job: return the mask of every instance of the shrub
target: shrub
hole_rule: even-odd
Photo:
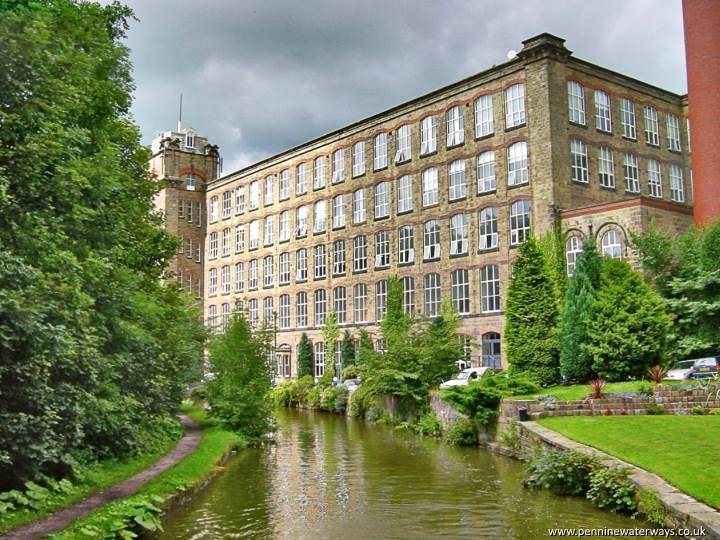
[[[708,413],[710,415],[720,415],[720,408],[713,408],[715,409],[711,409]]]
[[[306,395],[305,404],[306,406],[312,409],[320,408],[321,404],[321,398],[322,388],[318,385],[311,387]]]
[[[587,498],[597,507],[615,512],[628,514],[633,512],[636,508],[635,496],[636,488],[634,484],[629,481],[627,471],[623,469],[613,468],[596,468],[592,473],[590,477],[590,484],[587,493]]]
[[[606,381],[602,379],[593,379],[590,383],[593,398],[598,399],[602,398],[603,389],[606,385]]]
[[[358,367],[354,363],[343,368],[342,373],[342,379],[344,380],[357,378],[359,375]]]
[[[469,420],[465,419],[459,419],[452,424],[445,435],[444,440],[446,443],[454,446],[478,446],[478,436],[475,424]]]
[[[425,436],[439,437],[442,436],[442,426],[433,412],[429,412],[420,417],[420,418],[414,427],[415,431],[419,434]]]
[[[346,412],[349,396],[349,392],[345,386],[339,385],[334,388],[334,392],[335,396],[334,401],[335,403],[334,412],[343,414]]]
[[[442,397],[457,410],[475,420],[481,425],[488,425],[497,415],[497,409],[502,397],[500,391],[495,388],[489,387],[481,383],[473,383],[466,386],[458,386],[443,390]]]
[[[643,516],[649,521],[661,527],[667,527],[667,510],[659,498],[654,492],[643,489],[639,489],[635,497],[636,501],[637,513]]]
[[[691,412],[694,415],[705,415],[706,411],[704,407],[700,405],[697,405],[692,407]]]
[[[569,451],[550,450],[535,455],[526,465],[527,476],[524,482],[525,487],[547,489],[558,495],[584,495],[588,491],[590,484],[590,475],[597,462],[593,457],[579,452]]]
[[[510,423],[506,429],[500,435],[500,441],[502,445],[513,450],[513,451],[518,452],[521,450],[521,443],[520,436],[517,424],[518,423],[514,421],[510,421]]]
[[[482,384],[487,387],[497,389],[503,396],[524,395],[534,394],[540,392],[540,386],[523,373],[511,373],[506,371],[498,374],[486,376],[482,379]]]
[[[665,409],[660,405],[658,404],[653,403],[648,405],[646,411],[648,415],[662,415],[666,413]]]
[[[649,379],[657,384],[662,384],[664,378],[667,373],[666,369],[658,365],[654,365],[648,372]]]
[[[336,399],[335,389],[331,387],[327,387],[320,391],[320,408],[326,411],[333,412],[335,411],[335,397]]]
[[[199,385],[194,387],[190,390],[189,395],[190,399],[194,402],[201,402],[206,400],[207,396],[207,389],[205,385]]]

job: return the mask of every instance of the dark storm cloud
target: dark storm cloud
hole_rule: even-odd
[[[520,49],[522,39],[547,31],[565,38],[574,55],[679,93],[686,89],[680,0],[522,0],[366,1],[206,0],[128,0],[141,21],[133,25],[129,37],[137,87],[133,112],[142,128],[145,142],[149,142],[156,131],[171,128],[177,119],[178,95],[184,93],[184,124],[193,126],[221,147],[227,171],[252,162],[504,61],[509,49]]]

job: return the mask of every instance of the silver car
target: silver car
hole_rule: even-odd
[[[672,368],[669,370],[664,378],[666,380],[684,380],[689,379],[692,372],[692,368],[696,361],[697,360],[684,360],[678,362],[674,364]]]

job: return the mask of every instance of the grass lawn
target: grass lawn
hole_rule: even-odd
[[[541,389],[539,393],[531,395],[512,396],[510,399],[532,399],[539,395],[547,395],[551,394],[557,397],[558,400],[581,400],[586,398],[592,391],[589,384],[580,384],[578,385],[557,385]],[[648,381],[627,381],[625,382],[608,383],[603,390],[604,393],[615,392],[637,392],[655,384]],[[668,384],[672,385],[679,384],[688,384],[688,381],[667,381],[663,384]]]
[[[539,423],[572,439],[588,445],[657,474],[676,487],[696,498],[716,508],[720,508],[720,469],[718,462],[720,447],[720,416],[641,416],[552,417],[540,419]]]

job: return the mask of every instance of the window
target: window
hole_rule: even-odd
[[[614,160],[612,151],[607,147],[600,147],[598,151],[598,170],[599,182],[602,187],[615,189]]]
[[[313,210],[313,233],[321,233],[325,231],[326,225],[326,201],[321,200],[314,203]]]
[[[582,240],[579,235],[576,234],[569,237],[566,242],[566,253],[567,275],[570,276],[574,275],[578,256],[583,252]]]
[[[571,161],[571,175],[573,181],[585,183],[589,182],[589,176],[587,156],[587,147],[585,143],[579,140],[574,139],[570,141]]]
[[[636,139],[636,130],[635,107],[633,102],[626,98],[621,98],[620,105],[622,133],[624,137],[631,139]]]
[[[259,185],[257,181],[250,182],[249,193],[249,209],[254,210],[259,208]]]
[[[398,248],[399,246],[398,261],[399,264],[405,264],[414,262],[414,235],[412,226],[404,226],[399,229],[398,236]]]
[[[383,320],[386,314],[387,310],[387,281],[383,280],[376,283],[376,320],[379,322]]]
[[[450,163],[448,170],[448,177],[449,199],[451,201],[461,199],[467,196],[467,184],[465,170],[465,160],[457,160]]]
[[[426,207],[439,203],[438,178],[438,171],[436,167],[432,167],[423,171],[422,176],[423,206]]]
[[[179,201],[178,208],[178,217],[180,218],[184,218],[185,216],[185,204],[182,202],[184,201]]]
[[[265,297],[263,300],[263,319],[266,324],[270,324],[274,322],[273,307],[273,297]]]
[[[508,169],[508,186],[520,185],[529,182],[528,173],[527,143],[522,141],[513,144],[507,149]]]
[[[338,183],[344,181],[345,174],[344,161],[344,149],[340,148],[332,153],[331,170],[331,181],[333,184]]]
[[[355,177],[365,174],[365,141],[361,141],[354,144],[352,148],[352,176]]]
[[[285,210],[280,213],[279,220],[279,242],[284,242],[289,240],[290,236],[290,214],[289,210]]]
[[[235,292],[242,292],[244,288],[244,266],[242,262],[240,262],[235,264]]]
[[[218,218],[218,196],[214,196],[210,199],[209,222],[213,223],[217,222]]]
[[[282,294],[279,299],[279,329],[286,329],[290,328],[290,296],[287,294]],[[286,375],[289,376],[289,369]]]
[[[462,255],[468,253],[468,219],[466,214],[458,214],[450,218],[450,255]]]
[[[396,132],[396,141],[397,147],[394,161],[396,163],[400,163],[411,159],[411,134],[410,125],[403,125]]]
[[[223,303],[221,307],[221,320],[222,332],[226,331],[229,325],[230,319],[230,307],[229,303]]]
[[[375,268],[383,268],[390,265],[389,231],[378,231],[375,236]]]
[[[296,166],[296,195],[301,195],[307,193],[307,170],[306,163],[302,163]]]
[[[289,199],[290,193],[290,171],[286,169],[281,171],[279,177],[279,200],[281,201]]]
[[[525,108],[524,99],[525,87],[523,83],[519,83],[509,87],[505,90],[505,103],[506,129],[525,124]]]
[[[217,268],[211,268],[208,273],[208,295],[212,296],[217,294],[217,282],[218,278],[217,273]]]
[[[388,135],[387,133],[381,133],[374,137],[374,157],[373,162],[374,170],[378,170],[387,167]]]
[[[347,322],[347,312],[346,287],[336,287],[333,291],[333,309],[335,313],[338,324],[343,324]]]
[[[530,205],[528,200],[515,201],[511,206],[510,224],[511,228],[510,233],[510,242],[511,246],[516,246],[523,243],[528,238],[530,231]]]
[[[479,212],[478,217],[479,243],[479,250],[485,250],[494,249],[498,247],[498,234],[497,209],[493,207],[483,209]]]
[[[218,254],[218,237],[217,232],[211,232],[209,236],[209,259],[213,259],[217,258]]]
[[[217,306],[213,305],[208,306],[208,325],[212,330],[217,324]]]
[[[493,133],[494,131],[493,106],[492,95],[485,95],[477,99],[474,104],[475,118],[475,129],[477,138],[484,137]]]
[[[345,226],[345,198],[344,194],[334,196],[332,206],[333,216],[332,218],[333,222],[332,224],[334,230]]]
[[[446,112],[447,140],[447,147],[455,146],[464,143],[464,121],[462,107],[458,105],[453,107]]]
[[[306,236],[307,232],[308,210],[307,206],[299,206],[296,211],[296,238],[300,238]]]
[[[586,124],[584,87],[575,81],[567,81],[568,95],[569,121],[575,123],[583,125]]]
[[[267,256],[264,258],[263,271],[263,275],[264,279],[263,283],[264,287],[269,287],[273,286],[274,282],[274,260],[273,256]]]
[[[238,187],[235,191],[235,211],[236,215],[244,213],[245,209],[245,187]]]
[[[645,129],[645,133],[646,143],[652,145],[659,146],[659,129],[658,114],[656,109],[649,106],[644,107]]]
[[[501,339],[500,334],[493,332],[489,332],[482,335],[481,341],[482,355],[482,366],[497,369],[501,369]]]
[[[274,200],[274,178],[271,174],[265,177],[264,184],[264,205],[267,206],[273,204]]]
[[[333,244],[333,275],[335,276],[344,275],[346,272],[346,261],[345,244],[345,240],[336,240]]]
[[[459,314],[466,314],[470,312],[470,296],[468,276],[468,271],[465,269],[459,269],[452,272],[451,277],[451,294],[453,306]]]
[[[185,135],[185,142],[184,140],[185,147],[193,149],[195,145],[195,134],[191,132],[187,132]]]
[[[435,317],[439,315],[439,308],[441,301],[441,293],[440,274],[436,273],[432,273],[424,276],[424,311],[426,316],[431,317]]]
[[[254,259],[249,261],[249,268],[248,285],[249,289],[258,289],[258,260]]]
[[[307,271],[307,250],[303,248],[296,251],[296,281],[299,282],[306,281],[308,276]]]
[[[307,327],[308,323],[307,298],[307,292],[300,292],[296,294],[296,326],[300,328]]]
[[[367,243],[365,235],[354,237],[353,244],[353,271],[358,272],[367,270]]]
[[[194,176],[191,174],[187,174],[186,179],[185,186],[186,190],[190,191],[194,191],[196,187],[196,182]]]
[[[222,218],[225,219],[231,217],[232,203],[232,191],[225,191],[222,195]]]
[[[290,283],[290,253],[284,252],[279,255],[279,283],[282,285]]]
[[[477,158],[477,192],[478,194],[491,192],[496,190],[496,166],[495,151],[487,151],[480,154]]]
[[[193,220],[193,207],[192,202],[187,202],[185,207],[186,209],[186,213],[187,221],[191,223]],[[217,203],[216,201],[215,220],[216,222],[217,220]],[[182,205],[182,202],[180,202],[180,205]]]
[[[264,217],[264,246],[271,246],[274,242],[274,215]]]
[[[325,324],[327,307],[326,291],[324,289],[320,289],[314,292],[314,326],[321,326]]]
[[[500,281],[499,268],[497,265],[487,265],[480,269],[481,310],[482,313],[494,313],[501,311]]]
[[[681,203],[685,201],[683,176],[682,169],[676,164],[671,164],[670,169],[670,180],[671,200]]]
[[[367,285],[362,283],[354,285],[353,292],[354,323],[362,323],[367,321]]]
[[[313,189],[319,189],[325,187],[324,164],[324,157],[321,156],[316,158],[313,163]]]
[[[662,198],[663,196],[662,179],[661,166],[658,161],[650,159],[648,162],[648,170],[647,168],[648,180],[649,194],[651,197]]]
[[[226,256],[230,255],[230,228],[225,228],[222,232],[222,256]],[[192,256],[192,253],[189,254]]]
[[[403,309],[404,313],[409,314],[413,314],[415,307],[415,291],[414,278],[410,277],[404,277],[401,281],[403,288]]]
[[[323,376],[325,372],[325,353],[324,342],[318,342],[314,344],[315,378],[318,378]]]
[[[314,247],[314,279],[322,279],[326,277],[326,254],[325,245],[321,244]]]
[[[251,299],[248,303],[248,319],[251,324],[257,324],[259,320],[258,305],[258,299]]]
[[[374,197],[375,211],[374,215],[375,219],[389,216],[389,182],[381,182],[375,186],[375,195]]]
[[[399,178],[397,182],[397,208],[398,214],[411,211],[413,210],[413,187],[412,178],[410,175],[406,175]]]
[[[623,167],[624,173],[625,189],[627,192],[638,193],[640,192],[639,176],[639,169],[637,157],[631,154],[624,154],[624,160]]]
[[[259,246],[259,220],[252,220],[249,225],[249,249],[257,249]]]
[[[436,151],[437,147],[437,118],[434,116],[427,116],[421,122],[421,145],[420,154],[425,155]]]
[[[361,188],[353,193],[353,223],[357,224],[366,221],[367,217],[367,192],[366,188]]]
[[[602,91],[596,90],[594,94],[595,101],[596,123],[596,129],[607,132],[612,132],[611,109],[611,103],[609,95]]]
[[[240,253],[244,251],[245,247],[245,242],[244,225],[237,225],[235,229],[235,252]]]
[[[436,220],[432,220],[424,223],[423,246],[423,256],[424,260],[430,260],[439,259],[441,251],[440,240],[440,223]]]
[[[603,235],[601,239],[601,251],[603,256],[620,259],[622,256],[622,243],[618,231],[614,229],[608,229]]]
[[[680,140],[680,131],[678,118],[672,114],[667,114],[666,118],[666,122],[668,145],[668,149],[674,151],[681,151]]]

